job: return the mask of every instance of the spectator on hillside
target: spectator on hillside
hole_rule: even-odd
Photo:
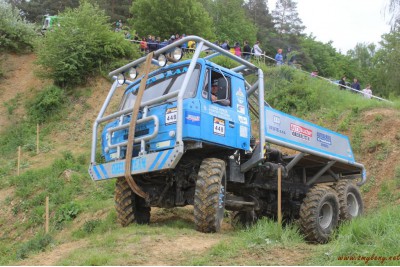
[[[196,42],[192,40],[191,39],[188,43],[188,51],[190,52],[194,52],[194,51],[196,47]]]
[[[365,89],[362,90],[364,97],[370,99],[372,95],[371,85],[369,84],[368,84]]]
[[[165,40],[159,44],[159,49],[160,49],[168,45],[168,40],[167,39],[163,39]]]
[[[279,66],[283,65],[284,62],[283,61],[282,49],[278,49],[276,56],[275,54],[276,65]]]
[[[241,48],[239,42],[236,42],[234,48],[234,52],[236,56],[241,57],[242,51],[241,53]]]
[[[171,35],[170,39],[169,40],[169,44],[173,43],[175,40],[175,35]]]
[[[221,45],[221,49],[222,48],[229,51],[230,50],[229,41],[227,40]]]
[[[351,86],[352,88],[358,91],[362,90],[361,89],[360,84],[357,78],[354,78],[353,82]]]
[[[345,85],[346,87],[346,81],[345,83],[346,77],[347,76],[343,76],[339,82],[339,88],[340,90],[344,90],[346,89]]]
[[[151,36],[151,38],[149,42],[148,43],[148,47],[149,53],[150,53],[157,50],[158,48],[158,43],[156,41],[155,36]]]
[[[125,31],[124,36],[126,37],[124,38],[130,40],[131,38],[131,33],[130,35],[129,31]]]
[[[254,57],[255,55],[256,59],[260,59],[261,55],[262,55],[262,51],[259,45],[260,45],[260,42],[258,41],[254,44],[253,48],[254,52]]]
[[[182,44],[181,47],[183,52],[186,53],[187,51],[188,46],[188,42],[186,42]],[[182,34],[182,38],[185,38],[187,36],[184,34]]]
[[[243,52],[243,58],[248,61],[250,60],[251,52],[251,47],[249,45],[247,39],[244,43]]]
[[[115,31],[116,32],[117,32],[121,31],[122,27],[122,23],[121,20],[117,20],[115,23],[116,26]]]
[[[144,36],[140,42],[140,49],[142,53],[146,53],[147,49],[147,44],[146,39]]]
[[[315,70],[311,72],[310,76],[313,77],[317,77],[318,75],[318,70]]]

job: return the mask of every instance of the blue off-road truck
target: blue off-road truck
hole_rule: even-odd
[[[91,161],[89,172],[94,181],[116,178],[115,203],[119,223],[124,226],[134,222],[141,224],[150,223],[150,207],[170,208],[193,205],[196,230],[203,232],[219,232],[225,209],[233,211],[233,222],[248,224],[263,216],[275,217],[280,206],[284,220],[297,220],[307,241],[326,243],[339,221],[350,219],[362,214],[363,202],[358,187],[366,182],[366,172],[363,165],[355,161],[349,139],[345,136],[274,109],[264,101],[264,76],[262,70],[251,63],[236,56],[208,41],[196,36],[189,36],[160,49],[146,57],[140,58],[110,73],[115,80],[93,126]],[[182,55],[179,47],[189,41],[196,41],[196,49],[189,60],[180,61]],[[238,63],[237,67],[229,69],[211,62],[216,56],[228,58]],[[112,112],[111,101],[119,90],[124,90],[118,110]],[[145,69],[142,75],[135,79],[136,69],[140,65]],[[97,151],[101,146],[102,162],[96,162]],[[292,156],[282,152],[283,147],[295,152]],[[150,62],[159,67],[149,74]]]

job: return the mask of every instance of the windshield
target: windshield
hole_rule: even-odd
[[[188,65],[184,65],[171,69],[167,70],[166,72],[158,73],[149,78],[144,92],[143,94],[142,103],[152,100],[172,92],[179,90],[181,87],[186,73],[188,69]],[[201,65],[197,64],[189,81],[188,86],[184,94],[184,98],[190,98],[195,96],[197,90],[200,72],[200,66]],[[136,84],[133,88],[128,90],[125,94],[121,104],[120,111],[132,107],[137,95],[139,84]],[[175,101],[177,97],[173,97],[175,98],[169,99],[169,101]]]

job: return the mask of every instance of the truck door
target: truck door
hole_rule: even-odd
[[[202,89],[201,96],[203,104],[202,105],[201,136],[204,141],[227,147],[244,149],[248,149],[250,136],[249,119],[247,111],[247,100],[245,92],[244,81],[235,76],[216,68],[207,67],[204,85]],[[240,97],[240,105],[238,100]]]

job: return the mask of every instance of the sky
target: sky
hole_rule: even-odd
[[[357,43],[375,43],[377,46],[382,34],[389,33],[390,27],[387,22],[389,19],[388,15],[384,16],[385,6],[389,4],[389,0],[296,0],[299,16],[306,28],[304,32],[308,34],[312,33],[316,40],[325,43],[333,41],[332,46],[344,54],[350,49],[354,49]],[[270,11],[275,9],[276,0],[268,0],[268,5]]]

